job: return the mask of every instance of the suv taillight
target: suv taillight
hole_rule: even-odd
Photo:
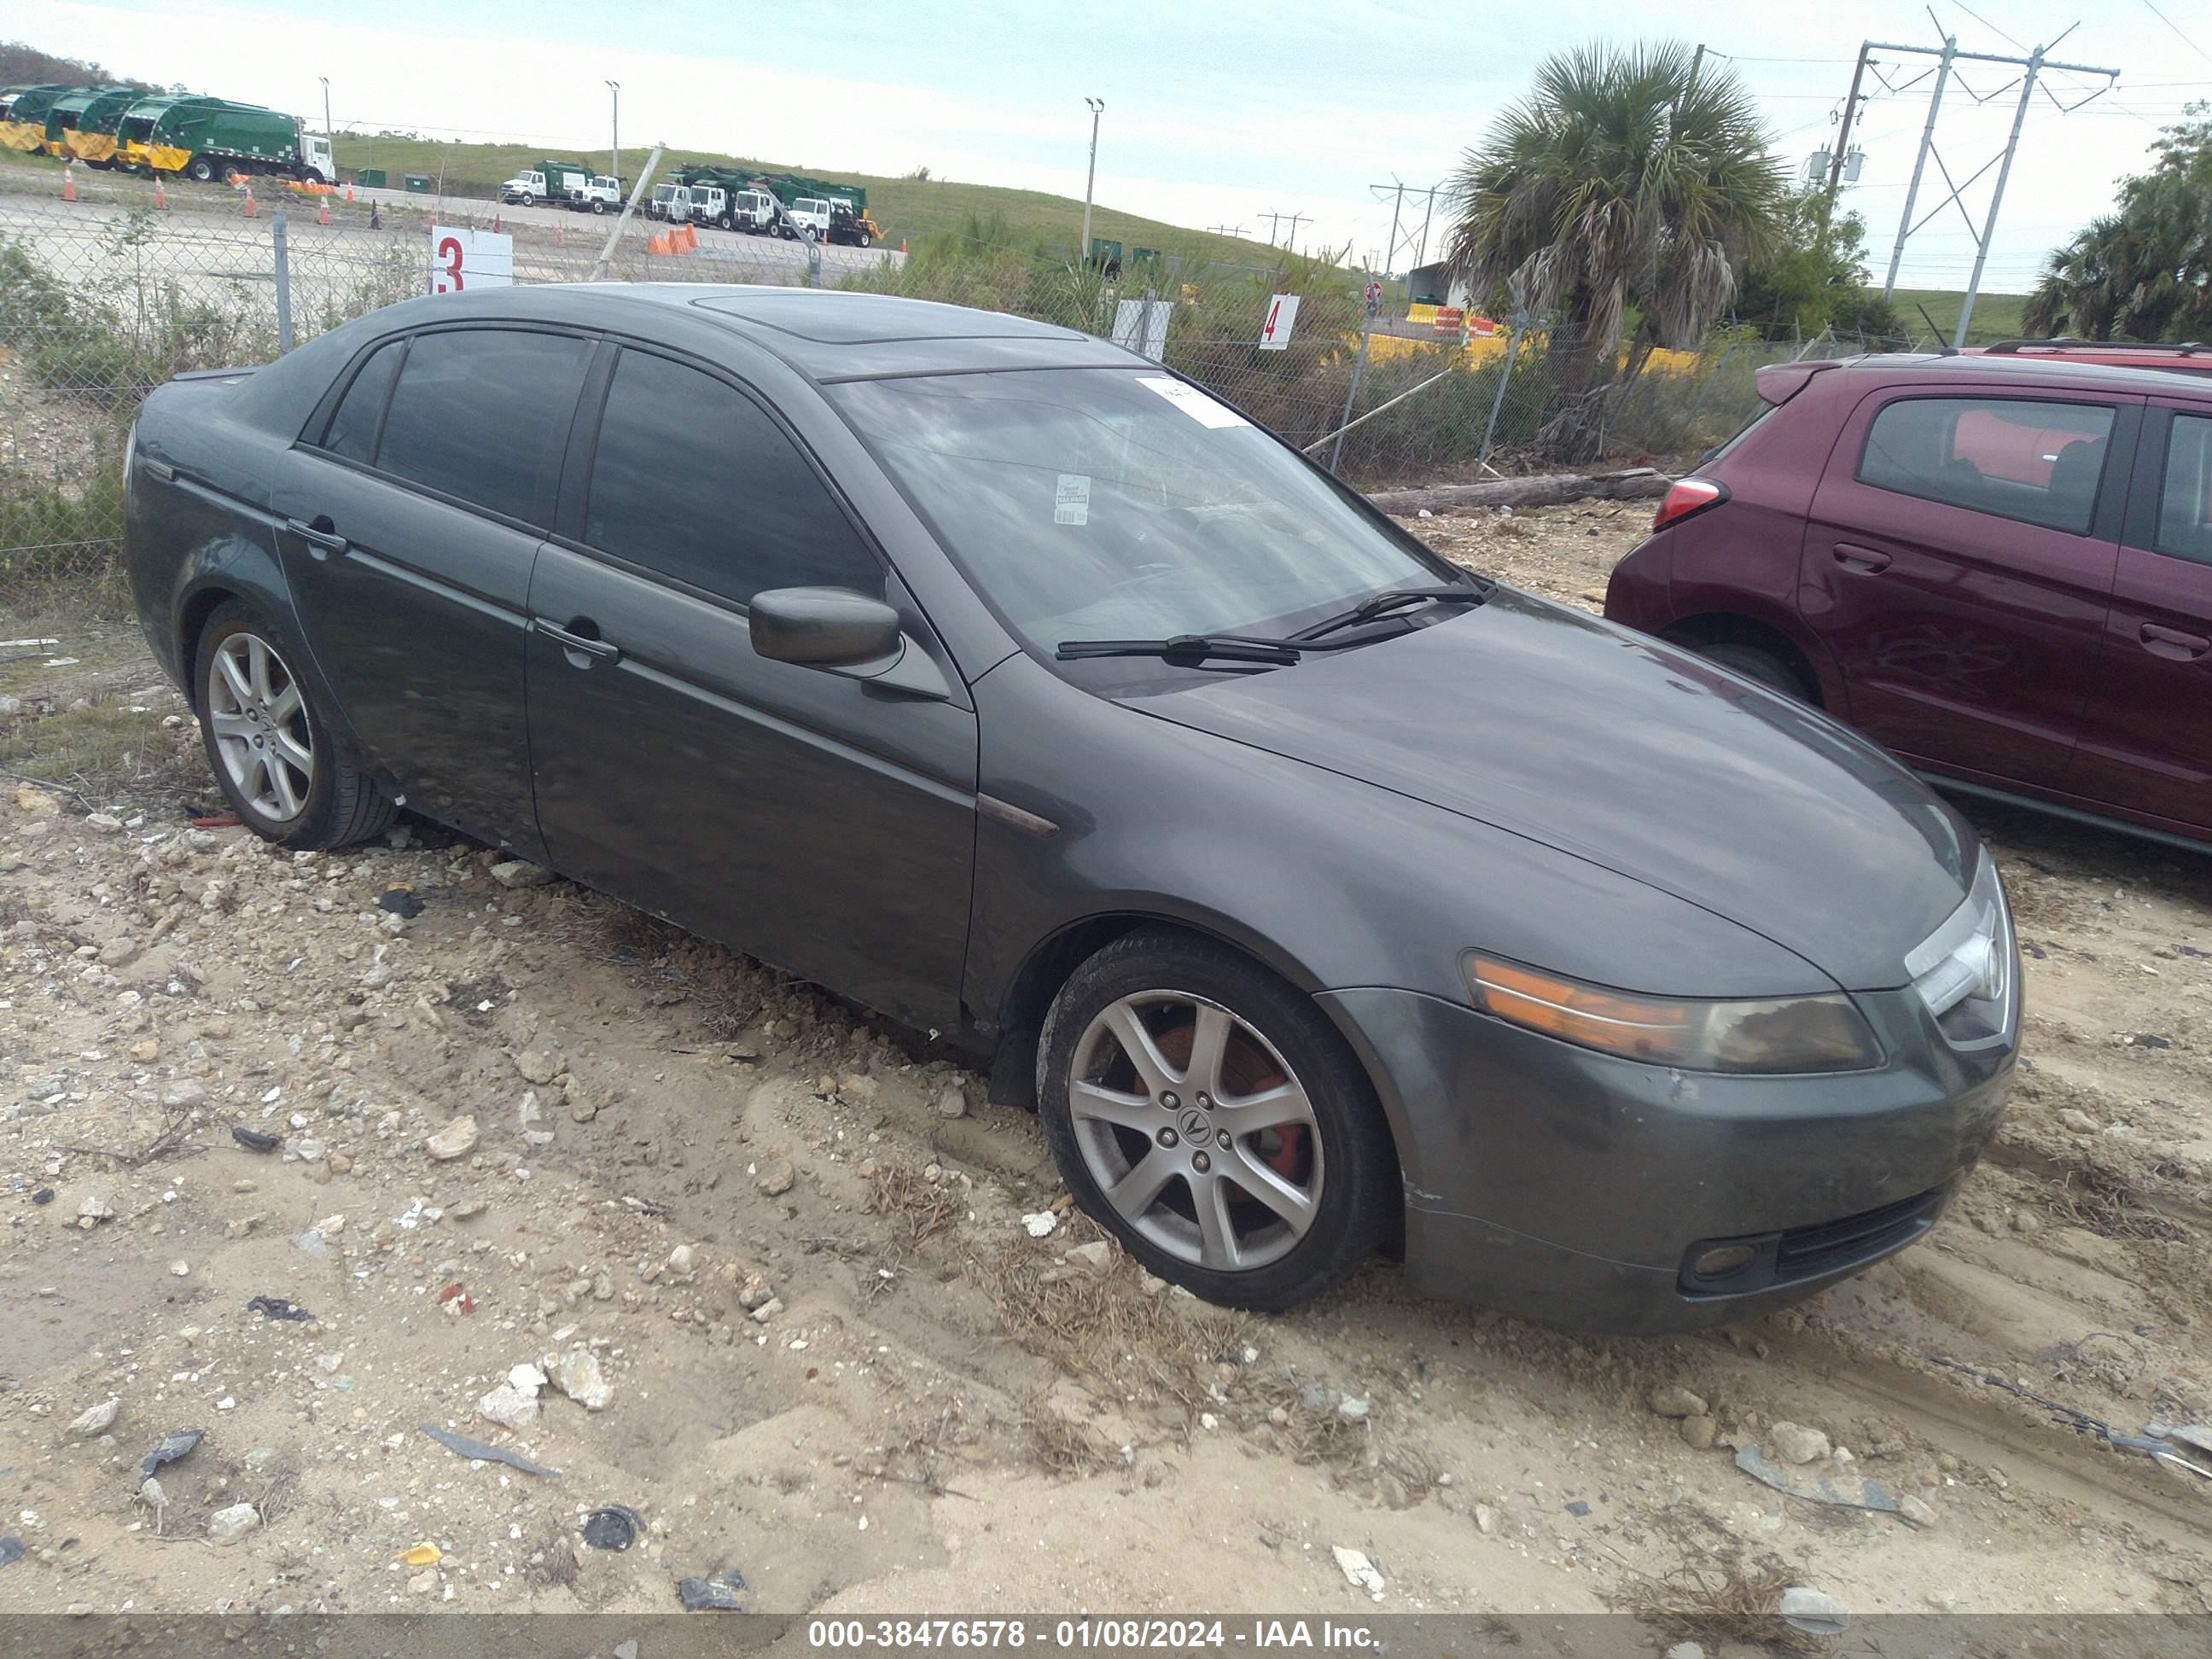
[[[1729,500],[1729,493],[1724,485],[1705,478],[1687,477],[1671,485],[1656,513],[1652,526],[1655,532]]]

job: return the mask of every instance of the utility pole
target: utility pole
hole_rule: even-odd
[[[611,161],[610,176],[620,179],[619,117],[619,82],[609,78],[604,82],[610,88],[611,100]]]
[[[1894,295],[1899,267],[1925,166],[1932,149],[1938,115],[1957,49],[1955,35],[1947,35],[1941,52],[1920,145],[1916,155],[1882,292],[1885,305]]]
[[[1208,228],[1212,234],[1243,238],[1248,234],[1247,228],[1241,225],[1232,226],[1219,224]]]
[[[1694,89],[1703,59],[1708,48],[1702,41],[1696,46],[1687,78],[1686,87],[1690,89]]]
[[[322,88],[325,114],[325,137],[331,140],[333,147],[333,165],[335,165],[334,149],[335,136],[330,112],[330,83],[328,76],[318,76]]]
[[[1270,222],[1270,246],[1275,246],[1276,232],[1282,222],[1288,221],[1291,228],[1285,245],[1289,251],[1295,252],[1295,237],[1297,224],[1310,218],[1299,212],[1287,215],[1270,212],[1256,216]]]
[[[2045,88],[2062,113],[2073,112],[2111,89],[2120,71],[2116,69],[2052,60],[2046,54],[2056,40],[2024,56],[1959,51],[1954,37],[1946,36],[1940,48],[1868,41],[1862,50],[1862,62],[1874,50],[1936,58],[1936,76],[1924,126],[1883,289],[1885,301],[1894,294],[1905,245],[1911,235],[1955,204],[1976,246],[1976,254],[1955,332],[1954,345],[1964,346],[2009,173],[2039,79],[2046,70],[2104,77],[2106,83],[2069,104],[2062,104]],[[2021,69],[2021,93],[2004,149],[1957,183],[1936,147],[1936,121],[1944,92],[1961,64],[1983,63]],[[1912,217],[1925,165],[1931,157],[1950,188],[1944,198],[1917,221]],[[1964,193],[1994,167],[1997,173],[1983,222],[1978,229],[1965,206]],[[1984,101],[1960,80],[1961,87],[1978,102]]]
[[[1099,123],[1105,105],[1103,100],[1086,96],[1084,101],[1092,112],[1093,121],[1082,224],[1080,258],[1089,260],[1091,243],[1092,199]]]
[[[1856,112],[1861,100],[1860,89],[1873,43],[1863,41],[1856,63],[1849,93],[1843,110],[1839,132],[1831,160],[1826,187],[1830,211],[1838,189]]]

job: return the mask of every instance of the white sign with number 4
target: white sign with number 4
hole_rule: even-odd
[[[438,294],[461,292],[470,289],[503,287],[513,285],[513,238],[509,234],[465,228],[435,226],[431,230],[430,293]]]
[[[1285,349],[1289,343],[1298,307],[1300,295],[1279,293],[1272,297],[1260,332],[1259,345],[1260,349]]]

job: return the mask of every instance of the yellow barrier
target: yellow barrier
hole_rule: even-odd
[[[1440,340],[1376,333],[1369,337],[1370,360],[1384,361],[1431,351],[1445,343]],[[1645,373],[1686,374],[1694,372],[1700,362],[1699,353],[1658,349],[1650,353]],[[1503,356],[1510,336],[1503,333],[1470,337],[1465,349],[1469,367],[1479,366]],[[1616,356],[1616,363],[1626,361],[1625,351]]]

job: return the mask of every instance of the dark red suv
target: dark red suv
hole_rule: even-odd
[[[1664,498],[1651,536],[1613,573],[1605,613],[1828,709],[1924,771],[1959,786],[2193,842],[2212,841],[2212,380],[2082,362],[2052,353],[1892,357],[1777,366],[1759,372],[1765,411]]]

